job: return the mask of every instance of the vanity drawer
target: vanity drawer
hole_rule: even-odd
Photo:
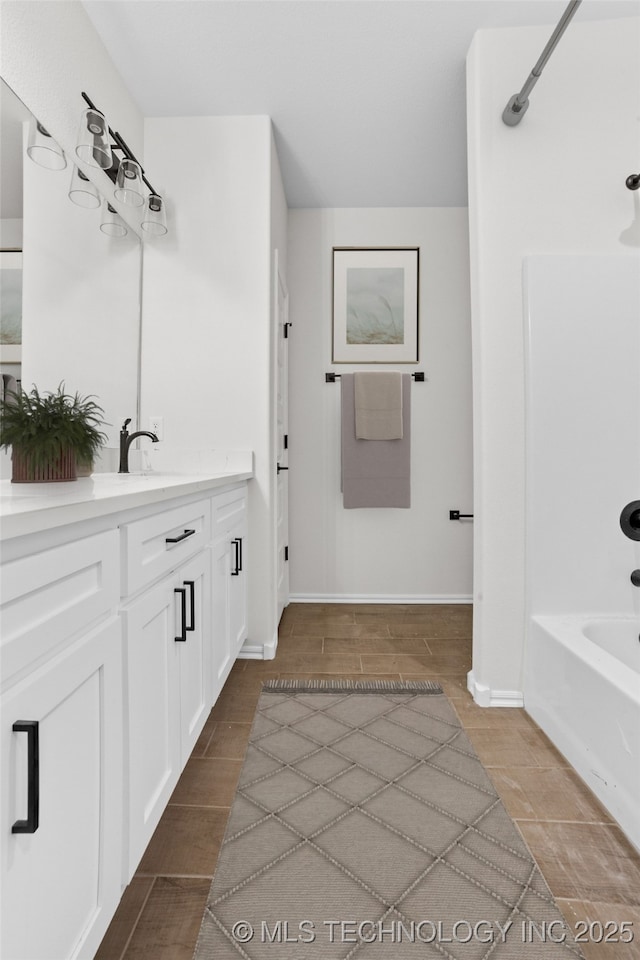
[[[212,499],[212,516],[213,536],[214,540],[239,523],[246,519],[247,507],[247,487],[245,483],[242,486],[216,494]]]
[[[163,576],[204,547],[211,540],[211,510],[209,498],[154,514],[122,526],[123,571],[122,590],[123,596],[131,595]]]
[[[46,659],[62,644],[116,607],[119,602],[119,532],[114,529],[32,554],[3,564],[1,571],[2,581],[0,665],[3,684],[24,669]]]

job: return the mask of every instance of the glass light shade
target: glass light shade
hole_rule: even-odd
[[[99,207],[101,203],[101,199],[97,189],[93,184],[79,168],[74,165],[72,175],[68,196],[76,204],[85,208],[95,208]]]
[[[76,153],[79,158],[90,165],[99,167],[103,169],[109,169],[112,165],[112,155],[107,122],[103,114],[93,108],[88,108],[82,112],[76,148]]]
[[[155,194],[150,194],[147,200],[143,217],[141,224],[142,229],[151,234],[157,236],[165,235],[168,231],[167,229],[165,204],[163,198]]]
[[[32,160],[39,165],[51,170],[60,170],[65,168],[67,164],[66,158],[62,149],[41,124],[36,119],[32,117],[29,125],[27,153]]]
[[[120,162],[118,169],[116,181],[115,198],[121,202],[130,206],[142,206],[144,202],[144,196],[142,190],[142,178],[140,165],[134,160],[125,157]]]
[[[104,199],[102,207],[100,230],[108,236],[116,238],[122,238],[126,236],[128,231],[126,226],[114,208]]]

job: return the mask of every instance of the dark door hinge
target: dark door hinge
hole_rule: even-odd
[[[287,561],[289,560],[289,549],[288,545],[284,547],[284,560]]]
[[[283,325],[284,338],[287,339],[289,338],[288,329],[293,325],[289,322],[285,322]]]
[[[283,439],[284,448],[285,450],[288,449],[288,434],[284,434]]]

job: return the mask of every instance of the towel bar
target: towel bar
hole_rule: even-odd
[[[325,372],[325,383],[335,383],[336,379],[341,377],[342,375],[338,373],[329,372]],[[411,374],[412,378],[417,382],[425,382],[425,375],[423,371],[419,371]]]

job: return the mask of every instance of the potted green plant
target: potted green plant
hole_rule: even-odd
[[[0,447],[12,447],[12,482],[49,482],[76,479],[76,461],[91,463],[96,452],[106,439],[106,435],[99,429],[104,422],[102,409],[91,396],[82,398],[77,392],[73,396],[65,392],[65,386],[62,382],[56,391],[39,392],[35,386],[29,393],[22,391],[9,394],[0,404]]]

